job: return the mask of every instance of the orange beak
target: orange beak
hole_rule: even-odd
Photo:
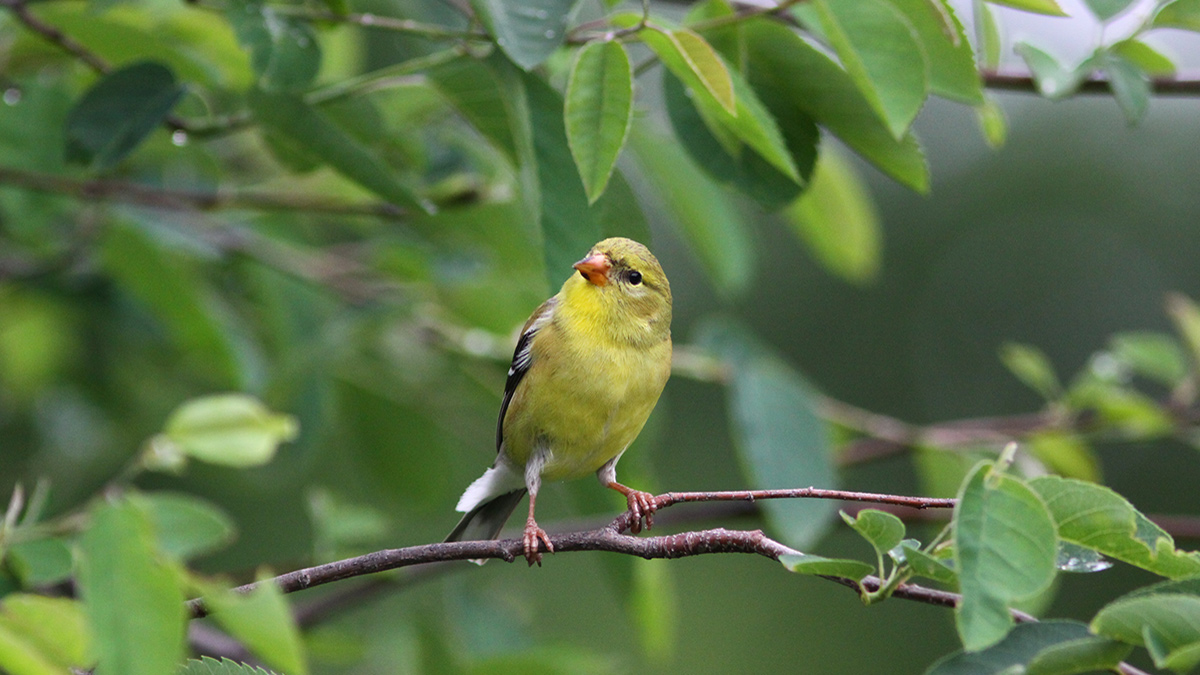
[[[598,286],[605,286],[608,282],[607,272],[611,269],[611,263],[606,255],[597,253],[575,263],[573,267],[577,270],[592,284]]]

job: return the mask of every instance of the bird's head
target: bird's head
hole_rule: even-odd
[[[596,243],[584,258],[573,264],[578,273],[567,282],[574,292],[595,302],[598,310],[609,315],[607,321],[614,322],[617,316],[626,317],[657,334],[669,334],[672,299],[669,283],[661,266],[655,257],[644,245],[626,238],[614,237]]]

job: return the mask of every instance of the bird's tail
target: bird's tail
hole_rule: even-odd
[[[483,501],[467,512],[445,540],[446,542],[484,540],[495,539],[527,491],[524,487],[515,490],[503,493]]]

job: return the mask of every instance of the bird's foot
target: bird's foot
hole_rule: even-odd
[[[659,508],[658,498],[647,492],[632,490],[626,494],[628,509],[634,516],[634,520],[630,527],[631,533],[636,534],[641,532],[644,523],[645,529],[652,529],[654,512]]]
[[[529,566],[537,565],[541,567],[542,554],[539,547],[543,544],[548,552],[554,553],[554,548],[547,534],[531,517],[527,521],[524,531],[523,539],[524,547],[524,554]]]

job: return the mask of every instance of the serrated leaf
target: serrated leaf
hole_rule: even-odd
[[[722,359],[733,370],[728,391],[728,404],[736,450],[745,475],[755,489],[786,488],[800,485],[831,486],[837,483],[830,452],[830,440],[825,423],[815,412],[814,392],[804,379],[737,324],[726,320],[708,320],[699,327],[696,342]],[[812,500],[766,500],[761,505],[772,528],[785,543],[797,549],[807,548],[827,529],[834,506],[832,502]]]
[[[1059,536],[1063,539],[1166,577],[1175,579],[1200,574],[1200,555],[1176,551],[1173,538],[1159,527],[1147,519],[1122,497],[1107,487],[1081,481],[1044,475],[1029,482],[1031,486],[1044,500],[1056,523]]]
[[[186,560],[223,548],[233,540],[235,533],[233,521],[222,511],[209,502],[193,496],[180,493],[154,492],[132,495],[129,499],[147,513],[157,535],[160,549],[173,556]]]
[[[309,672],[307,658],[291,609],[282,592],[269,575],[259,574],[257,587],[249,593],[227,591],[206,595],[206,601],[213,610],[213,619],[232,636],[269,665],[291,675],[305,675]]]
[[[496,38],[497,45],[512,61],[526,71],[544,62],[565,40],[568,21],[576,0],[470,0],[470,4],[488,32]]]
[[[186,619],[184,600],[179,572],[158,560],[150,524],[138,508],[127,502],[101,505],[91,513],[91,525],[81,539],[80,589],[95,641],[96,675],[160,675],[173,671],[183,655]]]
[[[1036,659],[1037,655],[1054,646],[1079,640],[1085,640],[1091,637],[1085,624],[1072,621],[1052,620],[1018,625],[1000,642],[980,651],[957,652],[942,659],[928,669],[925,675],[1007,675],[1026,672],[1023,667]]]
[[[953,584],[957,582],[957,574],[955,570],[936,558],[914,546],[903,544],[901,546],[905,556],[905,561],[915,574],[946,584]]]
[[[581,49],[573,66],[567,88],[564,116],[568,143],[591,205],[604,192],[618,156],[625,142],[632,119],[633,88],[632,69],[624,47],[616,41],[590,43]]]
[[[844,521],[870,543],[881,556],[900,545],[905,535],[906,530],[902,521],[895,515],[875,509],[862,509],[855,517],[844,512],[840,514]]]
[[[964,482],[953,518],[954,545],[962,598],[956,610],[956,624],[965,649],[974,651],[985,648],[1001,640],[1012,626],[1013,620],[1009,610],[1014,602],[1033,596],[1047,587],[1054,577],[1058,541],[1053,520],[1039,495],[1014,477],[996,472],[992,463],[979,463]]]
[[[819,262],[830,272],[851,283],[866,284],[874,279],[879,270],[882,245],[882,230],[873,200],[850,164],[831,147],[826,146],[821,153],[810,184],[801,197],[783,211],[783,216]]]
[[[643,41],[655,54],[669,71],[692,89],[700,97],[710,100],[729,115],[737,115],[735,91],[731,73],[712,47],[699,35],[687,29],[668,30],[654,26],[648,26],[638,34]],[[618,16],[618,26],[622,22]],[[628,17],[623,22],[630,23]]]
[[[633,147],[642,170],[641,175],[662,201],[670,218],[668,219],[699,261],[711,285],[726,297],[736,297],[747,290],[754,275],[755,259],[753,246],[745,224],[721,186],[712,181],[694,165],[677,144],[651,135],[639,127],[635,127],[632,137]]]
[[[1029,663],[1024,675],[1073,675],[1098,671],[1117,670],[1118,666],[1132,651],[1132,646],[1121,642],[1097,636],[1088,636],[1051,645],[1039,652]]]
[[[860,581],[874,571],[874,566],[861,561],[850,559],[831,559],[815,555],[803,554],[796,555],[788,554],[779,557],[780,562],[791,571],[803,574],[814,575],[835,576]]]
[[[994,4],[1009,7],[1023,11],[1050,16],[1064,17],[1068,16],[1057,3],[1055,0],[987,0]]]
[[[1149,80],[1134,63],[1113,52],[1105,52],[1100,60],[1108,79],[1110,88],[1128,123],[1132,125],[1140,121],[1144,116],[1149,104],[1151,93],[1151,86]]]
[[[241,663],[236,662],[224,657],[219,661],[206,656],[199,659],[189,659],[178,672],[178,675],[276,675],[272,672],[259,667],[254,667]]]
[[[232,4],[225,14],[235,32],[239,45],[250,54],[251,66],[257,77],[257,86],[266,92],[297,92],[305,90],[311,85],[320,69],[322,54],[316,32],[309,21],[283,14],[260,2],[243,0]]]
[[[927,58],[930,92],[949,99],[976,106],[984,104],[983,86],[971,45],[953,7],[944,0],[889,0],[902,13],[914,29],[914,34]]]
[[[1200,32],[1200,0],[1175,0],[1162,6],[1155,15],[1151,25],[1155,28],[1175,28]]]
[[[1165,77],[1174,75],[1177,69],[1175,63],[1168,57],[1146,43],[1133,38],[1115,42],[1109,49],[1112,53],[1117,54],[1135,65],[1147,75]]]
[[[896,139],[902,139],[924,103],[929,87],[928,74],[929,66],[910,22],[898,9],[881,0],[812,0],[823,29],[839,58],[859,89]]]
[[[206,462],[235,467],[257,466],[270,461],[281,443],[294,439],[298,431],[294,418],[272,412],[256,399],[245,394],[223,394],[196,398],[182,404],[168,418],[161,437],[152,442],[168,442],[180,448],[186,455]]]
[[[899,182],[919,192],[927,192],[929,184],[928,170],[921,148],[911,132],[897,141],[847,73],[833,61],[785,26],[764,19],[745,22],[749,69],[748,77],[756,90],[773,92],[768,100],[776,107],[786,105],[800,111],[835,134],[850,147]]]
[[[1048,357],[1040,350],[1034,346],[1016,343],[1006,343],[1001,347],[1000,358],[1006,367],[1023,383],[1047,399],[1054,399],[1062,395],[1062,387]]]
[[[302,144],[307,151],[320,158],[340,174],[389,201],[399,205],[415,207],[430,214],[436,210],[434,205],[405,185],[374,149],[368,147],[335,124],[324,114],[306,103],[301,96],[288,93],[272,93],[253,89],[247,99],[255,116],[263,125]]]
[[[1099,611],[1089,626],[1095,633],[1131,644],[1148,647],[1158,667],[1169,668],[1179,673],[1187,673],[1200,663],[1200,597],[1181,594],[1155,594],[1120,599],[1109,604]]]
[[[14,642],[23,645],[27,654],[36,654],[36,660],[43,660],[54,665],[54,673],[61,673],[68,668],[83,668],[89,664],[92,645],[92,635],[81,603],[73,599],[14,593],[5,597],[0,607],[0,632],[6,632],[10,644],[0,647],[0,670],[20,675],[20,669],[12,662]]]
[[[66,129],[66,156],[67,160],[87,164],[99,169],[111,167],[126,157],[151,133],[159,127],[185,93],[172,71],[160,63],[140,62],[116,70],[106,75],[88,90],[68,113]]]

